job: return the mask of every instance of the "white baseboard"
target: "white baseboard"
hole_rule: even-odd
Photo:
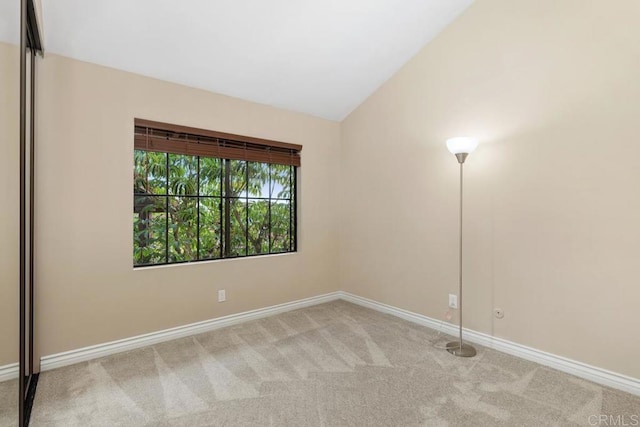
[[[640,379],[631,377],[596,367],[577,361],[529,347],[483,333],[463,328],[464,336],[468,341],[553,368],[599,384],[640,396]],[[345,292],[341,291],[339,295],[340,299],[385,313],[440,331],[449,335],[456,336],[459,330],[458,326],[450,323],[444,322],[419,314]]]
[[[17,378],[19,373],[19,368],[17,363],[11,363],[13,364],[3,365],[5,366],[0,366],[0,382]]]
[[[221,328],[293,310],[311,306],[339,299],[340,294],[335,292],[291,302],[254,310],[208,320],[119,340],[46,356],[41,358],[41,371],[45,371],[86,361],[163,342],[210,331]]]
[[[46,356],[41,359],[41,370],[45,371],[113,354],[217,329],[293,310],[340,299],[381,312],[385,313],[455,336],[459,328],[455,325],[342,291],[327,294],[204,321],[160,331]],[[600,384],[640,396],[640,380],[563,357],[542,351],[483,333],[463,328],[465,338],[471,342],[547,366]],[[18,377],[18,364],[0,365],[0,382]]]

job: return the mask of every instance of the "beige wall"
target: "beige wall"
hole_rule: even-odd
[[[40,67],[39,93],[37,201],[37,339],[41,356],[321,294],[337,290],[337,214],[333,208],[339,171],[334,155],[339,149],[339,124],[85,63],[49,54]],[[293,254],[133,270],[131,234],[133,145],[133,117],[143,118],[303,144],[300,178],[299,252]],[[225,288],[228,302],[217,303],[217,290]],[[0,365],[15,360],[3,352]]]
[[[639,304],[640,300],[640,139],[640,2],[635,0],[601,1],[568,0],[558,1],[479,0],[342,123],[343,183],[341,241],[341,283],[345,290],[439,319],[447,309],[447,293],[457,293],[458,164],[444,146],[448,136],[477,135],[483,143],[465,164],[466,207],[465,326],[532,347],[640,378]],[[502,321],[491,317],[494,306],[505,310]]]
[[[19,53],[18,47],[0,43],[0,366],[18,361],[18,315],[19,251],[19,135]]]

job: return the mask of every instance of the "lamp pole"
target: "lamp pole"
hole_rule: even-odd
[[[459,288],[458,299],[459,321],[459,340],[446,343],[446,348],[448,352],[456,356],[463,357],[472,357],[476,355],[476,349],[472,346],[463,342],[462,332],[463,328],[463,269],[462,265],[463,257],[463,165],[470,152],[474,150],[477,145],[477,141],[469,138],[452,138],[447,143],[449,150],[454,153],[458,161],[460,170],[459,230]]]

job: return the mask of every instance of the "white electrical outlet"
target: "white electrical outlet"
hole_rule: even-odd
[[[218,290],[218,302],[222,302],[226,301],[226,292],[223,288],[222,290]]]
[[[458,307],[458,302],[457,295],[455,294],[449,294],[449,307],[455,309],[459,308]]]

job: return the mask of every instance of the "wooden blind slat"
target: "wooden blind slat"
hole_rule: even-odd
[[[144,128],[152,130],[159,131],[198,138],[198,137],[247,143],[255,147],[259,147],[275,149],[282,149],[299,153],[302,149],[302,145],[253,137],[209,130],[171,124],[136,118],[134,124],[136,128]]]
[[[299,153],[286,153],[267,150],[261,151],[221,146],[217,144],[199,143],[162,138],[154,136],[145,136],[147,135],[135,134],[134,147],[139,150],[208,157],[212,157],[236,160],[242,160],[275,164],[290,165],[297,167],[301,165],[301,158]]]

